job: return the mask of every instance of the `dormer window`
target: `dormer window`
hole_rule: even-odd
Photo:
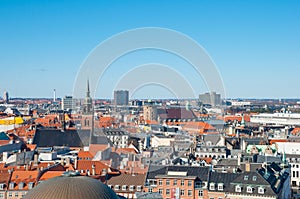
[[[137,191],[140,191],[138,192],[142,191],[142,186],[137,186]]]
[[[14,189],[15,183],[14,182],[10,182],[9,185],[9,189]]]
[[[114,190],[119,190],[120,186],[119,185],[115,185]]]
[[[122,188],[123,191],[126,191],[127,187],[127,185],[123,185]]]
[[[130,191],[134,191],[134,187],[136,187],[134,185],[130,185],[129,189]]]
[[[248,193],[252,193],[253,192],[253,188],[251,186],[247,186],[247,191]]]
[[[257,180],[257,176],[253,176],[252,180],[255,181]]]
[[[29,182],[28,185],[28,189],[32,189],[34,184],[33,182]]]
[[[4,182],[3,184],[2,182],[0,185],[0,190],[3,190],[5,186]]]
[[[259,187],[258,190],[259,195],[260,194],[264,194],[265,191],[263,187]]]
[[[240,185],[236,185],[235,188],[235,192],[241,192],[241,186]]]
[[[223,183],[218,183],[218,189],[219,191],[223,191],[224,187],[223,189],[224,185]]]
[[[215,183],[211,182],[209,188],[211,190],[215,190]]]
[[[248,175],[245,175],[244,178],[245,181],[249,179]]]
[[[23,189],[24,187],[24,182],[20,182],[18,185],[19,190],[20,189]]]

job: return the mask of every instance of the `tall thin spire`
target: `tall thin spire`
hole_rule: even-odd
[[[92,99],[90,95],[90,93],[89,80],[87,79],[86,95],[84,105],[84,113],[86,113],[90,114],[92,111]]]
[[[89,79],[87,79],[87,86],[86,97],[90,97],[90,92],[89,83]]]

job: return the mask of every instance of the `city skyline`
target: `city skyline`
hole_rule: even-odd
[[[1,41],[1,59],[0,63],[3,73],[0,89],[0,94],[7,90],[11,97],[52,97],[55,88],[59,99],[67,95],[71,95],[75,79],[82,63],[89,54],[97,45],[111,36],[130,29],[148,27],[160,27],[174,30],[187,35],[203,46],[214,62],[222,76],[227,98],[297,98],[297,74],[300,70],[298,57],[300,52],[299,37],[299,13],[297,13],[300,3],[296,1],[289,1],[285,3],[278,1],[267,2],[253,1],[231,1],[227,2],[193,1],[186,3],[179,1],[163,1],[139,2],[135,1],[119,2],[92,1],[88,3],[81,1],[73,3],[69,1],[59,2],[33,1],[0,1],[0,22],[4,31],[0,31]],[[193,76],[192,72],[183,69],[187,64],[170,54],[154,51],[144,51],[130,54],[117,61],[112,69],[117,79],[121,72],[120,67],[133,67],[139,64],[152,63],[156,62],[169,64],[187,76]],[[132,98],[151,98],[157,97],[173,98],[172,94],[165,89],[152,85],[138,90]],[[113,89],[96,91],[95,98],[112,98]],[[202,85],[195,89],[196,94],[207,92],[206,88]]]

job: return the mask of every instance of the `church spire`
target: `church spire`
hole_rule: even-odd
[[[92,111],[92,99],[90,95],[90,93],[89,80],[87,80],[86,94],[84,106],[84,113],[86,114],[90,114]]]
[[[86,97],[89,98],[90,96],[90,92],[89,83],[89,79],[87,79],[87,84]]]

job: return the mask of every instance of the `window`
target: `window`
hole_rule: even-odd
[[[108,187],[112,189],[112,185],[108,185]]]
[[[188,196],[192,196],[192,190],[188,190]]]
[[[3,190],[4,189],[4,185],[6,184],[2,183],[0,185],[0,190]]]
[[[224,187],[223,183],[218,183],[218,189],[219,191],[223,191],[223,185]]]
[[[15,192],[15,197],[19,197],[19,193],[17,192]]]
[[[124,192],[127,188],[127,186],[125,185],[124,186],[123,184],[122,189]]]
[[[177,180],[175,178],[173,181],[173,185],[176,186],[177,186]]]
[[[114,189],[117,190],[119,190],[120,186],[119,185],[115,185]]]
[[[185,195],[185,190],[183,189],[180,190],[180,195],[183,196]]]
[[[238,185],[236,185],[235,190],[237,192],[241,192],[241,187]]]
[[[142,186],[137,186],[137,191],[142,191]]]
[[[245,181],[248,180],[249,176],[248,178],[248,175],[245,175],[244,178]]]
[[[134,191],[134,187],[136,187],[134,185],[130,185],[129,189],[130,191]]]
[[[23,189],[24,187],[24,183],[22,182],[21,181],[18,185],[19,189]]]
[[[9,189],[14,189],[14,182],[10,182],[9,185]]]
[[[215,183],[211,182],[209,188],[211,190],[215,190]]]
[[[159,189],[158,193],[159,191],[159,195],[160,193],[162,196],[163,193],[163,189]]]
[[[181,180],[181,186],[184,186],[185,183],[184,180]]]
[[[188,186],[192,186],[192,181],[190,180],[188,180]]]
[[[253,192],[253,188],[251,186],[247,186],[247,191],[248,193],[252,193]]]
[[[252,179],[254,181],[256,181],[257,180],[257,176],[253,176]]]
[[[199,196],[203,196],[203,190],[199,190],[198,195]]]
[[[27,192],[22,192],[22,197],[24,197],[25,196]]]
[[[264,188],[263,187],[259,187],[258,190],[259,195],[260,194],[264,194]]]
[[[163,184],[161,179],[160,181],[159,179],[159,185],[162,185]]]
[[[9,198],[13,197],[12,196],[12,192],[9,192],[8,195]]]
[[[33,182],[29,182],[28,185],[28,189],[32,189],[34,184]]]
[[[152,193],[153,191],[152,187],[151,189],[150,187],[148,190],[149,193]]]
[[[170,184],[170,180],[166,180],[166,185],[169,186]]]
[[[166,189],[166,195],[169,195],[170,193],[170,189]]]
[[[0,198],[4,198],[4,193],[0,193]]]

